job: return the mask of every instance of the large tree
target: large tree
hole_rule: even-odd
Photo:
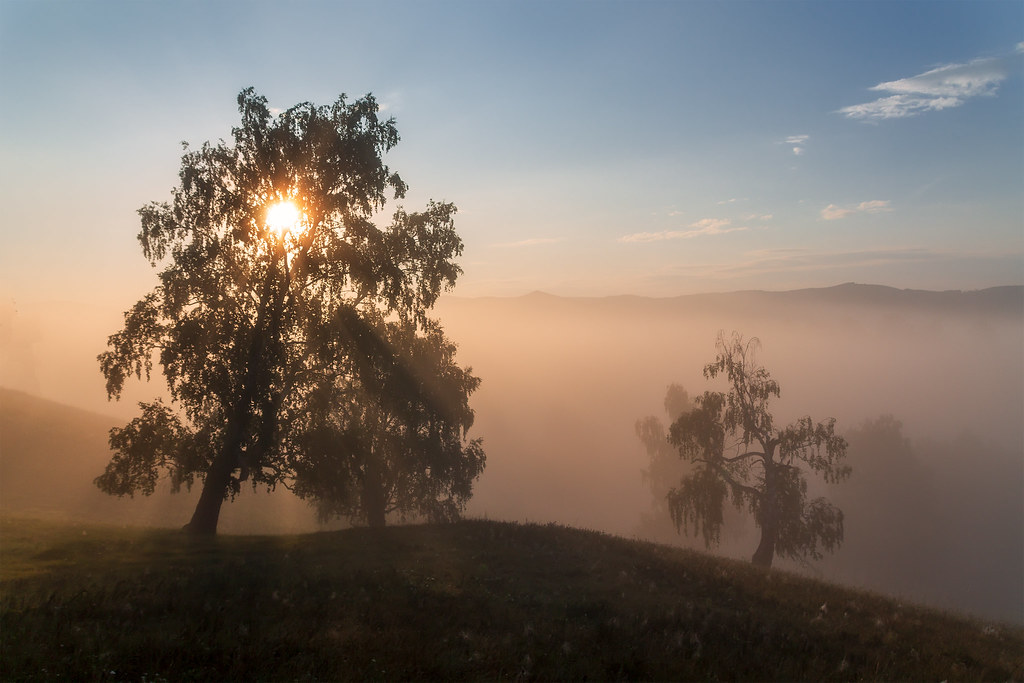
[[[215,533],[223,500],[237,493],[243,480],[264,486],[288,485],[308,453],[295,449],[303,441],[297,432],[313,426],[307,415],[311,399],[319,392],[336,393],[360,359],[358,355],[387,348],[364,339],[384,317],[411,329],[431,329],[428,312],[441,292],[455,284],[462,244],[453,226],[454,205],[431,202],[423,213],[408,213],[398,207],[385,227],[377,226],[389,196],[403,198],[407,186],[381,159],[400,139],[393,119],[381,120],[372,95],[350,102],[343,95],[330,105],[300,104],[274,116],[267,101],[249,88],[238,95],[241,124],[232,130],[232,140],[185,149],[171,203],[152,203],[140,209],[142,253],[160,270],[158,285],[125,314],[124,328],[109,338],[109,350],[99,356],[109,395],[117,398],[130,375],[149,377],[155,361],[161,366],[171,401],[142,403],[140,416],[110,434],[114,456],[96,485],[112,495],[151,494],[162,471],[168,474],[173,490],[202,480],[202,492],[187,530],[198,533]]]
[[[703,369],[707,380],[724,375],[730,386],[728,392],[706,392],[696,399],[696,409],[681,415],[670,427],[669,442],[678,449],[679,456],[695,466],[667,496],[672,519],[678,528],[701,534],[708,548],[718,542],[723,519],[723,508],[729,497],[737,508],[751,511],[762,536],[752,559],[753,564],[770,568],[776,553],[791,558],[807,557],[820,558],[823,550],[834,551],[843,539],[843,512],[823,498],[808,499],[806,472],[815,472],[832,484],[850,475],[850,468],[842,464],[848,444],[835,431],[835,419],[815,423],[807,416],[784,428],[776,429],[768,400],[780,395],[779,385],[754,359],[758,339],[745,340],[736,332],[728,341],[721,333],[716,342],[717,357]]]

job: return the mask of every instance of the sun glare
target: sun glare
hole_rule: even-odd
[[[280,201],[268,207],[266,215],[266,224],[268,229],[283,236],[288,233],[295,233],[301,231],[302,216],[295,204],[289,201]]]

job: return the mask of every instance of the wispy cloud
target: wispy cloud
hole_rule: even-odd
[[[740,226],[732,227],[729,219],[706,218],[691,224],[689,230],[634,233],[620,237],[618,242],[627,242],[640,243],[679,239],[688,239],[703,236],[708,236],[746,230],[749,228]]]
[[[860,203],[854,206],[839,206],[834,204],[830,204],[821,210],[821,218],[825,220],[839,220],[858,213],[878,213],[892,211],[891,202],[888,200],[868,200]]]
[[[788,137],[784,140],[784,144],[791,146],[793,155],[799,156],[803,154],[805,150],[805,146],[810,137],[809,135],[794,135]]]
[[[964,64],[947,64],[914,76],[880,83],[869,89],[892,94],[869,102],[842,108],[838,112],[851,119],[876,120],[908,117],[930,111],[937,111],[962,105],[969,99],[981,96],[993,96],[1008,75],[1008,56],[973,60]],[[1018,44],[1015,54],[1021,54],[1022,50]]]
[[[858,250],[821,250],[806,248],[785,248],[757,250],[731,255],[724,260],[680,263],[652,272],[652,279],[675,288],[682,282],[700,283],[700,288],[708,292],[709,282],[722,283],[720,287],[773,288],[820,287],[847,281],[874,282],[907,287],[920,287],[923,278],[937,278],[937,282],[944,282],[942,274],[952,272],[987,274],[980,281],[992,280],[996,282],[1007,279],[1001,274],[1008,274],[1011,281],[1020,274],[1021,252],[971,252],[914,247],[895,247]],[[960,286],[976,288],[978,283],[966,279]]]
[[[821,217],[825,220],[836,220],[844,218],[855,212],[851,209],[845,209],[833,204],[831,204],[821,210]]]
[[[404,99],[404,94],[400,91],[395,90],[386,94],[378,100],[378,105],[382,113],[394,114],[401,109]]]
[[[765,250],[748,253],[747,262],[735,264],[734,268],[747,274],[786,271],[824,270],[839,267],[870,267],[888,264],[935,260],[946,257],[928,249],[916,248],[894,248],[888,249],[821,252],[804,249],[789,249]]]
[[[867,250],[835,251],[820,251],[798,248],[757,250],[745,253],[743,258],[724,264],[694,264],[678,267],[676,271],[683,271],[692,276],[724,279],[796,272],[832,271],[839,269],[865,269],[915,263],[945,262],[962,255],[921,248],[898,248]]]
[[[499,248],[516,248],[536,246],[540,245],[557,243],[565,241],[564,238],[531,238],[520,241],[505,243],[498,243],[491,246]]]

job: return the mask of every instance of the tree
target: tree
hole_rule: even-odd
[[[454,362],[455,346],[445,339],[440,328],[432,324],[421,336],[411,324],[377,321],[377,329],[366,329],[365,342],[382,347],[359,353],[354,371],[345,374],[344,383],[324,388],[313,396],[309,412],[310,428],[300,433],[302,451],[310,454],[296,466],[296,494],[315,501],[321,520],[342,516],[377,528],[385,525],[387,514],[419,515],[435,521],[449,521],[458,517],[471,493],[471,485],[482,471],[486,460],[479,439],[465,443],[465,434],[474,422],[468,399],[480,380]],[[350,335],[354,326],[347,326],[341,333]]]
[[[729,341],[719,334],[716,359],[704,367],[705,378],[714,379],[722,373],[731,385],[727,393],[708,391],[696,399],[697,408],[680,416],[670,427],[669,442],[678,449],[680,457],[695,466],[668,495],[669,510],[677,529],[701,533],[707,547],[718,543],[727,496],[738,509],[751,511],[762,536],[751,561],[757,566],[770,567],[776,553],[792,558],[807,556],[820,559],[822,549],[832,552],[841,544],[843,536],[843,512],[822,498],[808,500],[804,468],[820,474],[830,484],[848,477],[851,469],[841,464],[848,444],[835,433],[835,419],[815,424],[808,416],[778,431],[769,409],[769,399],[780,395],[779,385],[753,358],[758,339],[745,340],[736,332]]]
[[[364,338],[386,318],[411,329],[434,329],[427,313],[441,292],[452,287],[461,270],[453,259],[462,253],[462,243],[453,226],[454,205],[431,201],[422,214],[395,210],[386,228],[372,220],[385,208],[388,193],[403,198],[407,185],[381,159],[400,139],[393,119],[378,119],[378,107],[371,94],[350,103],[343,94],[328,107],[301,103],[273,117],[266,101],[249,87],[237,97],[242,124],[232,130],[232,142],[185,149],[171,203],[151,203],[140,209],[142,252],[154,267],[162,267],[157,286],[125,314],[124,328],[109,338],[109,350],[99,356],[109,396],[116,399],[129,376],[150,378],[155,360],[162,368],[172,404],[158,400],[141,404],[142,413],[126,426],[112,430],[110,442],[115,454],[96,484],[111,495],[151,494],[161,472],[167,471],[173,491],[202,480],[202,492],[186,531],[215,534],[222,502],[237,493],[246,478],[255,486],[288,485],[311,453],[299,450],[302,430],[314,427],[307,414],[312,398],[325,392],[342,401],[337,389],[357,364],[375,362],[358,355],[386,350],[384,343],[370,344]]]
[[[686,464],[681,461],[675,448],[668,442],[666,426],[659,417],[651,415],[636,421],[635,432],[642,444],[648,458],[648,466],[641,471],[642,480],[652,493],[652,513],[643,513],[641,520],[643,529],[658,536],[665,534],[672,535],[667,504],[667,497],[675,482],[679,481],[687,470]],[[683,414],[693,408],[694,404],[686,391],[681,385],[673,383],[667,387],[664,403],[665,411],[671,425]]]

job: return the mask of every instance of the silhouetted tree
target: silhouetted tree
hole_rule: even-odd
[[[843,541],[843,512],[822,498],[808,500],[804,468],[822,475],[827,482],[835,482],[849,476],[850,468],[841,464],[846,450],[846,441],[835,433],[835,419],[815,424],[808,416],[783,429],[776,430],[768,405],[769,399],[780,395],[778,383],[753,359],[757,338],[746,341],[736,332],[728,342],[721,333],[716,342],[718,353],[714,361],[704,367],[705,378],[712,379],[723,373],[731,386],[727,393],[708,391],[696,399],[697,408],[680,416],[670,427],[669,440],[681,457],[695,466],[668,495],[669,510],[677,529],[701,533],[707,547],[718,543],[727,496],[737,508],[751,511],[762,537],[751,561],[757,566],[770,567],[776,553],[789,557],[821,557],[820,547],[831,552]]]
[[[301,103],[274,117],[263,98],[249,88],[237,97],[242,123],[232,131],[233,142],[186,149],[171,203],[152,203],[140,209],[142,250],[154,267],[162,267],[157,286],[126,313],[124,329],[109,338],[109,350],[99,356],[109,396],[118,397],[128,376],[149,377],[155,360],[162,367],[172,403],[144,402],[140,416],[110,434],[114,456],[96,485],[114,495],[151,494],[161,471],[167,471],[174,491],[201,479],[203,489],[187,531],[215,534],[222,502],[239,491],[242,480],[269,487],[287,483],[308,454],[294,448],[310,421],[304,418],[313,395],[344,386],[354,358],[371,350],[383,353],[387,344],[367,344],[364,335],[377,329],[370,321],[387,318],[411,328],[431,328],[427,314],[442,291],[452,287],[461,270],[453,260],[463,249],[453,226],[454,205],[431,202],[424,213],[407,213],[399,207],[384,229],[370,219],[385,207],[388,193],[403,197],[407,185],[382,162],[382,155],[400,140],[393,119],[379,120],[377,102],[369,95],[350,103],[343,95],[328,107]],[[272,206],[288,201],[297,224],[277,226]]]
[[[308,415],[309,428],[300,432],[298,451],[309,454],[296,464],[296,493],[315,502],[321,521],[336,516],[367,523],[372,527],[384,526],[388,514],[420,515],[435,521],[456,520],[471,495],[471,485],[483,470],[485,459],[480,440],[464,440],[475,416],[467,401],[480,380],[454,362],[455,348],[436,325],[429,325],[421,335],[413,324],[379,320],[365,325],[363,338],[353,341],[357,349],[369,344],[360,354],[338,357],[351,364],[351,370],[340,374],[344,380],[313,394]],[[335,333],[340,340],[358,333],[359,326],[344,324]]]
[[[680,459],[676,450],[668,441],[666,426],[659,417],[651,415],[636,421],[635,432],[642,444],[648,458],[648,466],[641,470],[642,481],[651,492],[652,512],[642,514],[642,526],[656,533],[659,525],[666,525],[668,534],[672,534],[667,503],[668,493],[688,469],[686,464]],[[684,413],[692,409],[695,405],[682,385],[673,383],[667,388],[664,403],[664,408],[670,424],[674,422]]]

